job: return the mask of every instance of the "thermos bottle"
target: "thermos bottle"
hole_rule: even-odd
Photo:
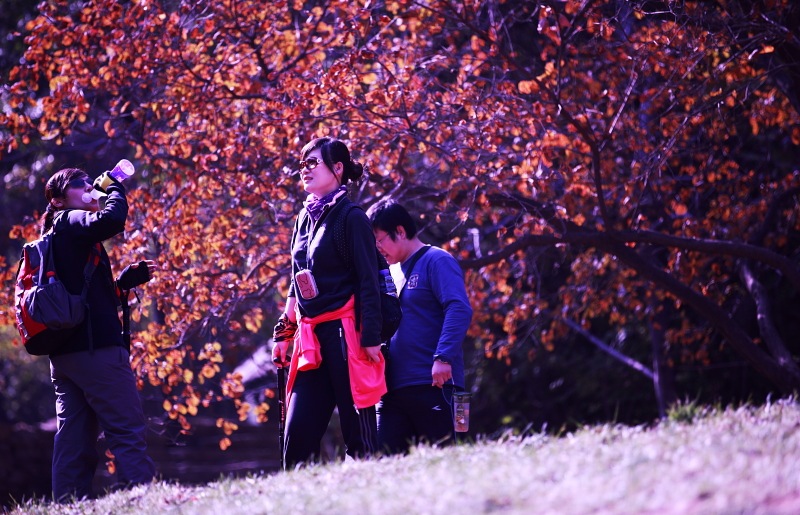
[[[453,396],[454,406],[453,414],[454,418],[454,428],[456,432],[468,432],[469,428],[470,395],[468,392],[467,392],[454,392]]]

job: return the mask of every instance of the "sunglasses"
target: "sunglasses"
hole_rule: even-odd
[[[87,185],[91,186],[92,182],[87,178],[75,178],[67,183],[67,188],[83,188]]]
[[[309,170],[312,170],[318,165],[323,162],[321,160],[313,157],[311,157],[304,160],[299,161],[299,168],[301,172],[305,168]]]

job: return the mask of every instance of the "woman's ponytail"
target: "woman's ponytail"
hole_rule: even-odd
[[[348,165],[345,165],[344,170],[343,177],[353,182],[359,182],[362,178],[364,174],[364,168],[362,164],[355,161],[350,160]]]
[[[40,236],[44,236],[52,227],[54,218],[58,210],[50,203],[48,202],[47,206],[44,213],[41,218],[40,223]]]
[[[363,165],[352,160],[350,152],[346,144],[340,140],[328,137],[324,137],[314,139],[304,146],[301,152],[302,158],[305,159],[311,151],[319,148],[323,161],[329,169],[333,170],[334,163],[341,162],[343,165],[343,171],[340,183],[345,186],[349,181],[356,182],[360,181],[364,174],[364,169]]]

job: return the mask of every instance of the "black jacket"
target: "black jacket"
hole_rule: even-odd
[[[83,271],[93,245],[123,232],[128,212],[128,206],[123,185],[115,183],[107,188],[108,195],[103,209],[95,213],[89,211],[72,209],[57,213],[54,223],[53,248],[56,272],[69,291],[74,294],[80,294],[83,287]],[[91,320],[92,337],[91,343],[95,349],[114,346],[125,346],[122,336],[122,328],[118,313],[119,300],[113,279],[109,257],[103,247],[100,262],[93,274],[87,296],[89,312],[86,320],[74,330],[71,336],[51,355],[58,355],[89,350],[88,325]]]
[[[357,311],[360,316],[361,344],[365,347],[380,345],[381,314],[380,307],[379,274],[376,256],[375,239],[369,220],[362,209],[351,209],[347,216],[345,227],[350,253],[353,257],[353,262],[349,267],[337,249],[333,234],[333,222],[345,204],[351,201],[344,196],[330,209],[325,211],[319,221],[315,224],[304,208],[299,214],[295,224],[292,239],[292,279],[299,270],[307,267],[313,274],[319,293],[314,299],[304,299],[295,291],[294,279],[288,296],[296,296],[302,316],[315,317],[342,307],[357,291]]]

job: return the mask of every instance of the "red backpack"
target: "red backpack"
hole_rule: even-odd
[[[50,231],[41,238],[24,245],[20,259],[15,290],[15,306],[16,324],[26,350],[33,355],[46,355],[51,353],[72,333],[71,329],[80,324],[88,314],[87,296],[90,280],[100,260],[100,252],[99,243],[93,246],[84,269],[84,286],[80,295],[71,294],[57,277],[52,246],[54,233]]]

